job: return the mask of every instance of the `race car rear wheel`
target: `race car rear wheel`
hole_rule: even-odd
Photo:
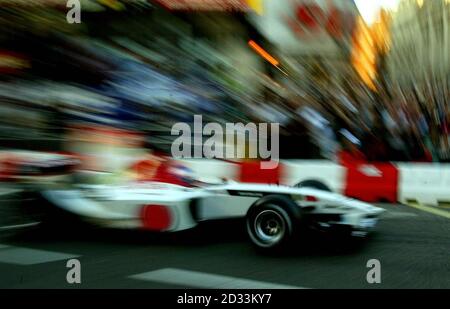
[[[295,187],[302,188],[311,188],[320,190],[325,191],[331,192],[330,188],[321,182],[316,180],[305,180],[295,185]]]
[[[247,215],[247,231],[251,241],[257,248],[267,250],[283,248],[293,238],[296,227],[299,222],[299,207],[287,197],[268,196],[255,203],[250,209]]]

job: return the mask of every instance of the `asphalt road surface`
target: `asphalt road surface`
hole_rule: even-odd
[[[264,255],[255,251],[247,239],[243,222],[212,222],[189,232],[163,235],[129,231],[114,231],[83,226],[65,226],[61,228],[44,228],[13,214],[21,197],[12,191],[4,190],[0,194],[0,288],[370,288],[450,288],[450,219],[441,215],[404,205],[380,205],[387,210],[376,231],[366,242],[341,242],[331,238],[316,237],[297,245],[296,249],[281,255]],[[80,260],[81,274],[81,284],[69,284],[66,279],[68,270],[66,262],[74,258]],[[381,267],[381,283],[368,284],[366,277],[368,272],[367,261],[377,258]],[[441,213],[449,213],[444,208]]]

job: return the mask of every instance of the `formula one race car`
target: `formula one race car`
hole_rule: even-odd
[[[311,188],[297,188],[285,186],[254,184],[244,184],[228,181],[214,184],[196,181],[191,183],[190,187],[161,182],[147,181],[149,182],[135,182],[124,185],[74,185],[66,189],[53,189],[40,192],[57,209],[76,216],[87,222],[113,228],[127,228],[144,229],[161,232],[173,232],[193,228],[203,221],[219,219],[245,218],[248,235],[253,244],[262,249],[271,249],[278,248],[289,242],[304,227],[327,231],[338,230],[347,232],[351,235],[364,237],[376,224],[383,209],[333,193]]]

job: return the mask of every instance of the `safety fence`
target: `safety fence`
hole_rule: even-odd
[[[276,168],[266,169],[261,168],[260,161],[253,160],[230,161],[211,159],[186,159],[176,161],[192,170],[195,176],[205,179],[214,179],[224,178],[247,183],[263,183],[293,186],[303,184],[313,185],[365,201],[374,202],[406,203],[412,201],[433,205],[450,202],[450,164],[426,163],[385,163],[347,162],[342,164],[323,160],[281,160]],[[66,164],[62,158],[68,155],[37,152],[22,152],[2,151],[0,155],[0,178],[7,181],[16,173],[25,169],[19,167],[21,162],[40,161],[51,160],[53,165]],[[109,151],[100,156],[78,156],[76,158],[90,162],[84,166],[91,167],[93,161],[97,161],[95,170],[105,173],[118,173],[140,160],[145,153],[141,151],[133,151],[131,147],[128,151],[121,152]]]

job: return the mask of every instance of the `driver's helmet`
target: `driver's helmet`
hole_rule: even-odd
[[[196,177],[194,171],[188,167],[185,166],[181,164],[174,164],[174,165],[170,167],[170,174],[178,178],[181,182],[190,186],[194,185],[196,181]]]

